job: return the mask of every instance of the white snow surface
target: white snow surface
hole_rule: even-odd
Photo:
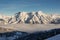
[[[45,40],[60,40],[60,34],[58,35],[57,35],[47,39]]]

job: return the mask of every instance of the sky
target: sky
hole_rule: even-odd
[[[19,12],[24,12],[22,11],[26,12],[30,12],[35,11],[36,12],[37,11],[41,11],[45,13],[53,14],[54,13],[58,13],[59,15],[60,11],[60,0],[0,0],[0,14],[8,15],[12,15]]]

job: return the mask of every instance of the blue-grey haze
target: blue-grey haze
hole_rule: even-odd
[[[21,11],[22,12],[23,11],[30,12],[35,11],[39,11],[39,10],[44,12],[47,13],[60,13],[60,0],[0,0],[0,14],[10,15],[14,15],[13,14],[18,12]]]

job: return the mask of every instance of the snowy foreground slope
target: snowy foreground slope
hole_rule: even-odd
[[[29,24],[27,23],[32,24],[59,24],[60,22],[60,15],[58,14],[48,14],[41,12],[43,11],[40,11],[36,12],[29,12],[31,13],[25,12],[19,12],[12,16],[8,16],[0,15],[0,23],[5,24],[17,24],[24,23]]]
[[[60,34],[58,35],[57,35],[47,39],[45,40],[60,40]]]

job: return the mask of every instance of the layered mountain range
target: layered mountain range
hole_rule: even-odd
[[[29,12],[31,13],[25,12],[19,12],[17,13],[13,16],[8,16],[0,15],[0,23],[3,24],[16,24],[23,23],[26,24],[24,23],[28,24],[26,23],[31,24],[59,24],[60,22],[60,15],[56,14],[48,14],[41,12],[43,11],[39,11],[37,12]]]

